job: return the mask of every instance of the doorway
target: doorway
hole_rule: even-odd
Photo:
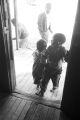
[[[36,85],[34,85],[33,80],[32,74],[33,56],[33,52],[35,51],[36,47],[36,43],[41,37],[38,30],[37,21],[39,14],[44,11],[46,0],[42,1],[44,0],[30,0],[32,1],[27,0],[21,1],[23,0],[17,0],[16,2],[16,6],[15,8],[14,1],[15,0],[11,0],[9,1],[10,5],[11,20],[15,17],[15,13],[14,9],[16,9],[16,24],[17,26],[19,22],[25,26],[27,34],[27,37],[22,46],[21,48],[18,43],[20,42],[19,38],[16,36],[17,32],[17,28],[15,29],[16,28],[12,25],[12,21],[11,23],[12,29],[12,39],[13,45],[14,57],[16,76],[16,91],[36,97],[35,93],[37,92]],[[49,33],[49,45],[51,41],[53,35],[58,32],[63,33],[66,37],[66,41],[64,45],[67,50],[71,49],[70,48],[71,41],[75,19],[77,7],[77,2],[79,1],[71,0],[67,1],[67,0],[64,2],[64,0],[59,0],[61,1],[55,0],[51,0],[47,2],[51,2],[51,11],[50,16],[53,33]],[[64,62],[61,76],[59,84],[59,88],[54,92],[56,93],[51,93],[50,90],[52,87],[52,82],[50,81],[49,83],[46,91],[43,98],[46,100],[51,101],[59,101],[59,105],[60,104],[62,97],[65,80],[66,72],[67,68],[67,64],[68,63]],[[18,46],[18,50],[17,48]]]

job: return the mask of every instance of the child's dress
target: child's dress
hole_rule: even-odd
[[[46,61],[45,60],[45,51],[47,50],[41,51],[43,52],[38,52],[38,50],[36,50],[33,54],[34,60],[32,72],[33,77],[34,81],[34,84],[40,85],[40,81],[42,77],[45,66]]]

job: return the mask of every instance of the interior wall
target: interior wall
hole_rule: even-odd
[[[76,118],[80,119],[80,96],[79,98],[80,94],[80,1],[78,1],[78,6],[76,18],[74,29],[73,34],[71,46],[70,53],[69,63],[68,64],[66,77],[65,82],[64,88],[62,101],[61,105],[61,109],[68,115],[71,116],[72,119],[75,119],[73,118],[78,119]]]

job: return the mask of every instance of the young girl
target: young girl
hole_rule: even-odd
[[[34,52],[33,54],[34,60],[32,73],[34,81],[35,82],[33,83],[37,85],[37,89],[39,89],[40,83],[40,81],[42,77],[44,69],[45,63],[46,63],[45,58],[46,47],[47,47],[46,41],[45,41],[41,39],[37,42],[37,47],[36,45],[37,48]]]

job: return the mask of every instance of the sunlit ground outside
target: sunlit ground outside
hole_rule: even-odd
[[[16,43],[17,42],[13,41],[14,55],[15,64],[16,76],[16,88],[20,89],[25,92],[32,94],[33,94],[36,92],[36,88],[34,84],[33,85],[33,80],[31,72],[32,72],[33,58],[32,54],[36,47],[36,43],[41,37],[38,30],[37,19],[38,21],[38,16],[42,11],[43,13],[45,6],[45,2],[46,4],[47,0],[30,0],[32,1],[26,0],[17,0],[17,8],[18,22],[19,22],[24,24],[29,34],[28,37],[28,45],[30,49],[19,49],[17,52],[16,47]],[[66,37],[66,41],[64,45],[67,50],[71,49],[70,48],[72,35],[74,26],[76,13],[77,7],[77,0],[50,0],[47,2],[51,2],[52,6],[51,12],[50,15],[51,24],[53,32],[54,33],[50,33],[49,31],[49,45],[53,35],[58,32],[63,33]],[[59,87],[55,94],[50,93],[50,89],[52,88],[52,82],[50,81],[46,92],[44,96],[46,99],[57,100],[61,100],[62,96],[62,95],[64,84],[65,77],[66,73],[67,63],[63,63],[63,69],[59,85]],[[11,18],[15,17],[14,16],[13,11],[11,14]],[[13,31],[12,29],[13,33],[12,35],[14,36],[14,29],[14,28],[12,25]],[[57,97],[56,95],[57,92]]]

